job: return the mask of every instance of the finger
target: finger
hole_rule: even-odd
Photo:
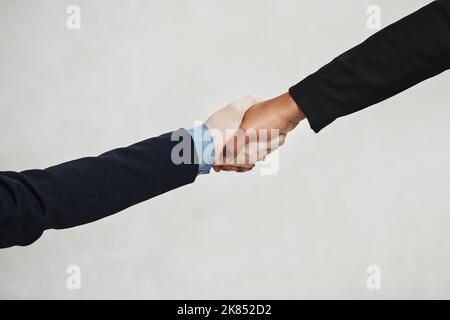
[[[253,169],[251,168],[253,167],[236,166],[229,166],[226,171],[231,172],[239,172],[237,173],[247,172]]]
[[[252,155],[257,153],[255,147],[257,145],[258,137],[257,131],[255,129],[251,129],[245,130],[239,129],[233,137],[226,143],[222,153],[224,156],[224,162],[228,164],[235,164],[240,165],[252,163],[256,162],[256,160],[249,162],[246,161],[246,154]],[[251,149],[255,149],[254,151]]]
[[[232,165],[230,166],[234,169],[246,170],[250,170],[254,168],[255,164],[247,164],[243,165]]]
[[[272,139],[269,139],[271,140],[265,144],[267,145],[259,144],[261,145],[259,150],[258,151],[258,160],[260,160],[265,157],[269,154],[276,150],[284,144],[286,137],[287,136],[283,134],[278,136],[277,136]]]
[[[248,165],[244,166],[233,166],[233,169],[237,170],[235,171],[238,172],[246,172],[251,171],[254,167],[254,165]]]
[[[260,139],[259,141],[253,141],[248,145],[243,148],[236,157],[234,162],[228,161],[228,164],[240,166],[250,165],[254,165],[256,162],[263,161],[267,155],[279,148],[283,144],[285,140],[285,135],[279,135],[281,136],[276,136],[268,141],[264,139]]]

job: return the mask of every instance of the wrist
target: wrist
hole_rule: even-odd
[[[305,117],[301,109],[290,95],[289,93],[285,93],[280,96],[274,99],[276,104],[281,108],[283,113],[284,117],[290,121],[288,122],[297,123],[304,119]]]

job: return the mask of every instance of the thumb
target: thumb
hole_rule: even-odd
[[[238,112],[243,116],[248,109],[257,103],[258,103],[258,100],[252,96],[250,95],[247,95],[231,104],[234,105]]]

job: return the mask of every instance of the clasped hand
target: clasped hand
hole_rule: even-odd
[[[205,123],[209,130],[214,142],[215,152],[214,170],[218,172],[222,170],[227,171],[243,172],[251,170],[257,162],[262,160],[269,154],[284,144],[287,134],[292,131],[305,116],[289,94],[289,92],[278,97],[265,101],[259,101],[251,96],[246,96],[219,110],[207,119]]]

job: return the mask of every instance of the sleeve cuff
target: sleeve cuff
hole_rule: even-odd
[[[210,134],[209,130],[206,125],[202,124],[194,127],[187,130],[193,139],[197,156],[196,159],[198,159],[198,175],[203,174],[209,174],[212,167],[215,161],[215,148],[212,136]]]
[[[335,115],[331,111],[330,107],[327,103],[325,96],[324,98],[325,93],[323,89],[323,84],[319,78],[320,78],[317,74],[313,74],[289,89],[289,93],[293,99],[302,111],[309,123],[312,130],[317,133],[336,119]]]

